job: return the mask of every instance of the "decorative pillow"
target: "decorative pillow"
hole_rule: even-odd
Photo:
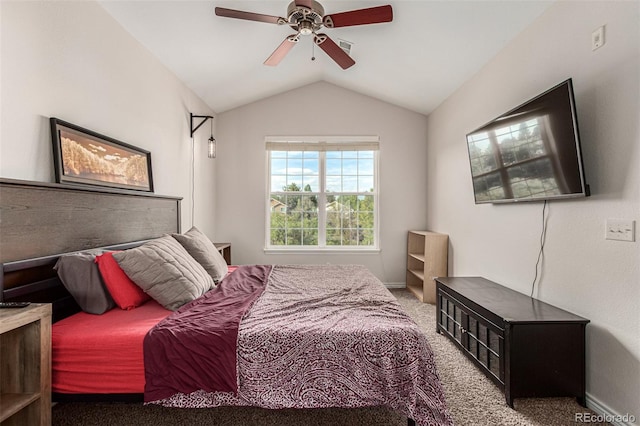
[[[130,279],[120,267],[113,257],[113,252],[108,252],[94,258],[105,285],[114,301],[121,309],[130,310],[147,302],[151,297],[147,294]]]
[[[214,286],[213,280],[200,264],[192,258],[186,250],[171,236],[167,235],[149,242],[139,247],[112,254],[127,276],[155,300],[166,308],[174,311],[186,303],[202,295]]]
[[[184,234],[171,234],[187,251],[195,260],[203,266],[216,283],[226,276],[228,272],[228,267],[224,259],[215,246],[208,237],[194,226],[189,231]]]
[[[63,284],[83,311],[92,314],[102,314],[115,306],[114,301],[105,287],[95,261],[96,254],[87,252],[65,255],[61,256],[54,267],[59,277]]]

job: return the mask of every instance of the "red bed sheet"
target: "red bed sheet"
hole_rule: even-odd
[[[148,330],[172,313],[152,300],[139,307],[128,311],[115,308],[101,315],[94,315],[81,312],[53,324],[52,329],[52,391],[67,394],[103,394],[126,393],[143,393],[145,383],[143,357],[143,340]]]
[[[145,375],[143,351],[143,340],[148,331],[159,322],[172,313],[151,299],[140,307],[127,311],[115,308],[101,315],[96,315],[80,312],[53,324],[52,329],[52,392],[66,394],[143,394],[145,385]],[[238,266],[229,266],[228,275],[236,270]]]

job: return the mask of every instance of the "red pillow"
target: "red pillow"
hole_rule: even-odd
[[[117,262],[113,257],[111,251],[95,257],[95,261],[98,265],[98,268],[105,284],[114,301],[121,309],[130,310],[147,302],[151,297],[147,294],[130,279],[120,267]]]

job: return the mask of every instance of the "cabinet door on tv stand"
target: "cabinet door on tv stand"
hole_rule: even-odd
[[[467,340],[467,346],[466,348],[469,352],[486,371],[494,381],[498,381],[504,384],[504,373],[505,369],[504,362],[504,331],[476,316],[471,314],[468,319],[466,330]]]
[[[468,341],[467,343],[466,328],[468,321],[468,314],[445,293],[441,292],[438,296],[439,300],[438,299],[440,309],[438,315],[438,321],[440,325],[441,331],[449,335],[454,340],[464,348],[467,349]]]

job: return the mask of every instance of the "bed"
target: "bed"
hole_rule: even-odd
[[[51,270],[61,255],[100,246],[107,250],[132,250],[166,234],[180,232],[179,199],[111,190],[90,190],[57,185],[3,180],[0,184],[3,221],[1,227],[3,243],[13,237],[14,250],[2,252],[3,272],[0,289],[3,299],[53,303],[53,389],[57,398],[79,400],[101,396],[138,400],[143,394],[146,403],[175,407],[258,406],[271,409],[298,408],[388,406],[421,425],[452,424],[427,339],[384,286],[363,267],[356,265],[245,265],[228,274],[210,291],[173,311],[151,300],[129,311],[113,309],[99,316],[80,312]],[[64,212],[62,223],[106,223],[106,226],[66,226],[64,232],[50,230],[51,210]],[[24,226],[25,212],[32,214],[46,197],[46,214],[34,214]],[[125,216],[126,230],[114,230],[124,218],[97,219],[97,217]],[[184,327],[186,323],[201,324],[204,320],[208,327]],[[97,374],[90,383],[83,376]],[[34,220],[45,224],[34,229]],[[176,371],[188,371],[187,375],[175,375]],[[41,245],[32,243],[37,234]],[[56,232],[55,239],[45,234],[49,232]]]

